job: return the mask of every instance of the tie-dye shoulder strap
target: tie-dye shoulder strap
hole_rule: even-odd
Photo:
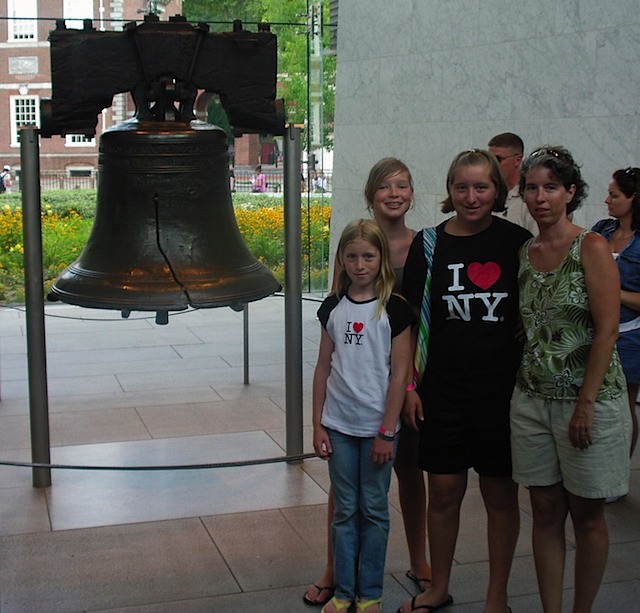
[[[432,267],[436,241],[436,227],[423,228],[423,248],[427,267],[419,320],[417,341],[414,359],[414,368],[413,383],[417,387],[421,381],[426,367],[429,338],[430,320],[431,286]]]

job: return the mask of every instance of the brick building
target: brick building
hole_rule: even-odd
[[[79,29],[83,27],[82,19],[91,19],[93,28],[100,30],[121,30],[124,24],[133,21],[140,22],[146,12],[157,12],[163,20],[182,12],[182,0],[0,0],[0,15],[7,14],[7,19],[0,18],[0,168],[6,164],[11,167],[14,178],[20,174],[19,126],[26,124],[40,125],[40,100],[52,96],[48,35],[56,26],[56,20],[64,17],[66,27]],[[82,135],[55,136],[40,139],[40,164],[43,188],[94,187],[97,167],[99,137],[104,130],[133,116],[134,104],[129,94],[119,94],[113,97],[113,103],[98,119],[95,138],[89,139]],[[278,150],[271,139],[262,140],[258,134],[245,134],[235,138],[235,164],[237,169],[246,168],[248,174],[257,163],[274,164]],[[205,92],[196,101],[195,111],[199,119],[206,120],[206,105],[212,94]]]
[[[0,0],[0,14],[8,17],[0,20],[0,165],[10,164],[14,173],[19,173],[20,160],[19,127],[25,124],[39,124],[40,99],[52,96],[48,38],[49,31],[55,29],[55,19],[64,18],[68,28],[83,28],[82,19],[92,19],[94,28],[101,30],[121,30],[124,23],[141,20],[144,13],[151,11],[172,15],[181,13],[181,0]],[[76,176],[94,176],[97,165],[97,149],[98,137],[103,130],[132,116],[133,104],[127,93],[115,96],[111,107],[103,111],[98,121],[96,138],[88,139],[80,135],[57,136],[41,139],[40,145],[42,174],[65,172],[70,179]]]

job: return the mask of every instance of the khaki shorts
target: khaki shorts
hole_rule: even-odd
[[[630,412],[625,392],[615,400],[596,401],[592,431],[593,444],[587,450],[579,450],[573,447],[569,441],[568,426],[575,407],[575,401],[548,400],[543,398],[528,396],[516,386],[512,397],[510,417],[511,427],[511,443],[514,481],[525,486],[549,486],[561,482],[566,490],[574,495],[590,499],[595,499],[623,495],[628,492],[631,425]]]

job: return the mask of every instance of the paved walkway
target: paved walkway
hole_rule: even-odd
[[[34,489],[31,468],[0,466],[0,613],[140,612],[147,613],[258,611],[272,613],[314,611],[300,600],[306,584],[317,576],[324,561],[327,477],[326,464],[314,458],[295,465],[283,463],[211,469],[143,472],[83,470],[53,470],[51,488]],[[243,314],[224,308],[173,314],[168,326],[157,326],[152,318],[136,312],[127,320],[119,319],[117,312],[85,309],[58,304],[45,307],[52,462],[59,464],[90,466],[128,466],[212,464],[283,456],[285,445],[284,300],[275,296],[249,305],[249,386],[243,383]],[[0,460],[30,461],[29,409],[24,313],[18,309],[0,309]],[[640,460],[635,453],[631,495],[607,508],[611,537],[610,560],[595,612],[640,611]],[[451,590],[456,603],[451,612],[481,612],[488,570],[484,533],[485,519],[476,479],[472,477],[464,506]],[[526,493],[521,493],[522,529],[510,585],[513,613],[540,611],[530,547],[531,518]],[[392,525],[385,583],[385,611],[392,611],[415,590],[404,576],[408,563],[394,481],[391,494]],[[311,452],[310,383],[318,345],[317,303],[303,302],[304,368],[304,452]],[[570,551],[566,584],[570,587],[573,557]]]

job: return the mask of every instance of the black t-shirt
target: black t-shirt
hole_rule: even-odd
[[[491,226],[474,236],[453,236],[444,232],[445,221],[438,226],[431,284],[431,323],[427,366],[419,391],[424,403],[436,400],[449,403],[477,399],[504,398],[511,395],[523,345],[514,339],[519,319],[517,281],[519,248],[532,235],[528,231],[503,219],[493,216]],[[423,251],[423,231],[416,235],[409,252],[404,272],[403,295],[419,313],[426,272],[426,262]]]

